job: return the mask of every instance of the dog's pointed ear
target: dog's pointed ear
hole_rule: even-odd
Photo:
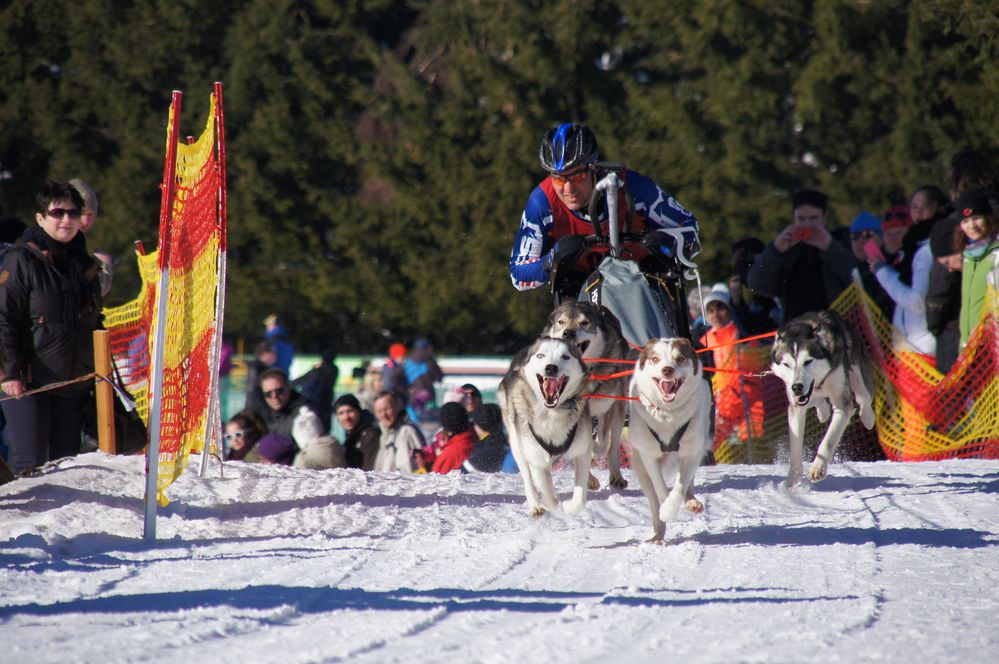
[[[688,339],[680,337],[675,340],[675,345],[681,350],[682,354],[688,358],[691,362],[693,370],[695,373],[699,371],[701,365],[699,356],[691,341]]]
[[[620,322],[614,313],[610,309],[603,305],[599,305],[599,309],[604,319],[619,335],[623,334]]]
[[[637,366],[639,370],[644,370],[646,362],[648,361],[652,354],[652,350],[658,340],[654,338],[649,340],[648,340],[641,350],[639,356]]]

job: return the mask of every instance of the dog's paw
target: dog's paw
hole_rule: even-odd
[[[652,536],[644,543],[659,545],[664,545],[665,543],[664,532],[654,532]]]
[[[690,512],[696,514],[701,514],[704,510],[704,506],[702,502],[695,498],[690,498],[686,500],[685,505],[686,510]]]
[[[528,514],[532,517],[537,518],[543,516],[547,510],[542,506],[540,505],[528,506]]]
[[[562,503],[563,512],[568,515],[572,516],[581,512],[585,506],[585,500],[583,500],[574,498]]]
[[[659,519],[665,523],[673,521],[676,517],[680,508],[680,501],[674,500],[667,498],[661,505],[659,511]]]
[[[827,476],[827,471],[828,467],[826,462],[820,459],[816,459],[809,468],[808,473],[808,478],[811,482],[816,483],[824,480]]]
[[[797,486],[800,482],[801,472],[801,468],[790,470],[786,479],[784,485],[786,489],[792,489]]]
[[[600,487],[600,483],[598,479],[590,472],[588,477],[587,486],[590,491],[597,491]]]
[[[609,486],[615,489],[619,490],[623,490],[627,488],[628,482],[619,474],[615,475],[612,475],[609,480]]]

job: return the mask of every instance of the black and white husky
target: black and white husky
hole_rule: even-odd
[[[587,361],[596,358],[634,360],[637,354],[624,339],[619,321],[608,309],[587,302],[567,301],[555,307],[541,335],[575,341],[590,372],[594,374],[612,374],[621,372],[628,364],[595,363]],[[621,473],[619,454],[621,435],[627,412],[626,401],[618,399],[626,393],[629,380],[627,376],[606,380],[590,380],[587,393],[597,396],[588,399],[590,415],[596,419],[594,454],[598,456],[606,454],[609,468],[609,485],[619,489],[628,487]],[[590,474],[589,489],[599,489],[599,482]]]
[[[786,483],[789,487],[798,483],[802,472],[802,451],[806,412],[809,407],[816,407],[818,420],[824,423],[830,416],[830,404],[832,409],[832,417],[808,472],[808,478],[815,483],[827,477],[829,462],[855,410],[854,400],[858,406],[861,423],[870,430],[875,424],[872,394],[874,385],[872,365],[866,349],[857,332],[832,310],[825,310],[817,313],[809,313],[787,322],[780,327],[771,354],[771,369],[785,384],[789,401],[788,411],[789,433],[789,470]]]
[[[559,506],[552,475],[552,463],[557,456],[573,460],[575,465],[575,478],[572,498],[562,506],[566,514],[577,514],[586,504],[587,482],[592,454],[589,408],[582,397],[587,387],[588,373],[576,343],[560,338],[542,337],[516,355],[498,390],[498,398],[512,451],[524,483],[529,513],[538,516]]]

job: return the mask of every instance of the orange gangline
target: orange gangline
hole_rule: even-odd
[[[775,336],[778,332],[774,331],[769,332],[749,337],[737,339],[732,341],[696,350],[697,353],[702,353],[711,350],[737,344]]]
[[[585,398],[599,398],[621,400],[633,401],[637,401],[640,399],[637,397],[623,396],[609,395],[605,395],[592,393],[581,395]]]

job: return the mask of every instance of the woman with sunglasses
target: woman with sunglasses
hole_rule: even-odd
[[[235,414],[226,423],[224,436],[227,460],[238,460],[246,462],[260,462],[260,456],[255,444],[268,432],[268,427],[261,417],[254,411],[246,409]]]
[[[596,186],[596,172],[592,169],[600,155],[595,134],[585,125],[566,123],[550,129],[543,137],[539,151],[540,163],[548,176],[538,184],[529,196],[514,243],[509,268],[511,280],[518,290],[529,290],[547,283],[555,265],[573,266],[585,252],[584,237],[593,233],[593,225],[587,215],[589,203]],[[637,172],[629,170],[621,174],[633,199],[638,225],[632,232],[649,233],[658,229],[683,227],[690,228],[687,255],[692,258],[699,250],[696,219],[693,215],[649,178]],[[560,295],[575,298],[590,270],[577,267],[578,277],[557,285]],[[624,220],[627,211],[622,198],[619,202],[618,215]],[[607,212],[605,204],[598,221],[606,228]]]
[[[101,328],[102,304],[99,261],[89,254],[79,225],[84,204],[80,194],[69,184],[48,182],[36,196],[36,226],[27,228],[14,246],[4,256],[0,272],[0,336],[2,408],[7,421],[5,436],[10,447],[10,465],[16,473],[26,473],[50,460],[77,454],[80,448],[83,407],[91,392],[92,378],[47,391],[33,392],[48,385],[86,376],[94,371],[93,330]]]

